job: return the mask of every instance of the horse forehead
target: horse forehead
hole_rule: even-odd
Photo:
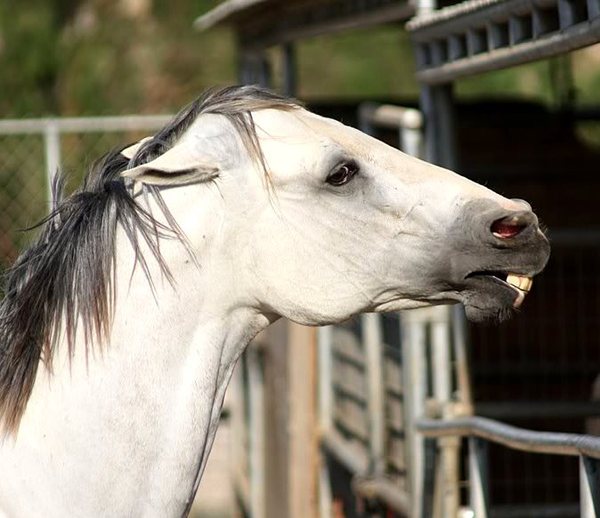
[[[263,110],[253,114],[261,143],[280,144],[292,144],[297,146],[316,147],[326,150],[335,147],[353,154],[364,154],[369,150],[368,136],[335,120],[320,116],[303,109],[297,109],[292,111],[270,110]]]

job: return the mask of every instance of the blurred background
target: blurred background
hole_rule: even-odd
[[[495,328],[465,325],[457,314],[430,315],[415,324],[394,315],[381,318],[379,353],[383,363],[384,477],[410,496],[409,460],[403,344],[413,324],[424,330],[424,349],[434,362],[436,322],[448,326],[452,351],[446,360],[453,384],[443,404],[461,402],[455,347],[460,340],[468,344],[472,409],[477,414],[533,429],[574,433],[599,432],[600,368],[600,209],[600,44],[533,62],[459,78],[452,82],[455,165],[461,173],[512,197],[528,199],[548,227],[554,244],[552,260],[519,318]],[[111,149],[150,134],[206,88],[240,82],[240,25],[194,30],[193,21],[223,2],[202,0],[6,0],[0,3],[0,269],[11,263],[33,234],[21,232],[48,213],[48,179],[58,165],[67,173],[73,189],[92,162]],[[224,417],[194,511],[195,516],[402,516],[401,504],[388,506],[379,493],[351,489],[358,478],[351,462],[344,462],[335,441],[322,440],[323,402],[329,396],[332,415],[324,419],[338,441],[373,462],[372,405],[369,401],[368,320],[357,319],[322,334],[285,324],[258,339],[252,353],[243,360],[227,401]],[[299,38],[294,44],[295,95],[316,111],[361,126],[360,108],[365,101],[416,108],[423,94],[418,81],[414,47],[402,20]],[[579,476],[577,458],[545,456],[539,459],[490,446],[489,503],[493,516],[579,516]],[[284,89],[285,51],[276,45],[261,50],[270,64],[270,85]],[[458,501],[466,501],[469,474],[464,443],[455,470]],[[374,135],[398,146],[398,129],[367,127]],[[278,352],[296,342],[303,344],[309,356]],[[559,0],[575,7],[586,4],[591,18],[596,1]],[[324,389],[322,362],[329,362],[329,389]],[[313,473],[294,485],[297,469]],[[274,401],[273,393],[286,394],[283,401]],[[433,374],[425,391],[434,392]]]

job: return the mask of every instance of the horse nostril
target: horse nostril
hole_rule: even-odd
[[[514,215],[505,217],[494,221],[490,228],[491,231],[494,236],[501,239],[508,239],[516,237],[519,234],[532,223],[531,218],[527,212],[523,212]]]

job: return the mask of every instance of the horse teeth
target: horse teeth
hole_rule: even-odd
[[[525,292],[529,292],[531,289],[533,281],[531,277],[522,276],[514,274],[509,274],[506,279],[507,283],[516,288]]]

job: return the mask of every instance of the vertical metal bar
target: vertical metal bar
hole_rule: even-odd
[[[470,490],[469,494],[470,506],[473,512],[475,518],[488,518],[488,482],[487,459],[487,445],[482,439],[475,437],[469,437],[468,442],[469,446],[468,461],[469,468]]]
[[[371,136],[375,136],[375,129],[370,116],[374,103],[365,102],[359,105],[358,114],[358,125],[360,130],[365,133]]]
[[[437,4],[436,0],[417,0],[416,5],[416,15],[419,16],[429,13],[435,10]]]
[[[296,48],[294,44],[290,43],[284,44],[282,49],[283,53],[283,84],[282,86],[283,94],[291,97],[296,96],[297,88],[297,69]]]
[[[330,476],[327,463],[322,461],[319,473],[319,518],[332,518],[333,514],[333,508],[332,504],[333,500],[331,489]]]
[[[240,49],[239,79],[242,84],[255,84],[266,87],[271,86],[271,73],[270,64],[265,51],[257,50],[252,51]]]
[[[318,351],[318,398],[319,420],[322,433],[331,430],[333,419],[333,373],[332,350],[332,326],[324,326],[317,329]]]
[[[333,388],[333,365],[332,350],[333,326],[325,326],[317,329],[318,354],[318,401],[319,423],[321,434],[326,433],[332,429],[333,423],[333,407],[334,403]],[[323,452],[321,450],[319,476],[319,510],[320,518],[331,518],[332,514],[332,496],[331,491],[329,467]]]
[[[454,114],[452,96],[452,83],[433,86],[423,85],[421,89],[420,104],[425,120],[425,142],[424,151],[426,159],[444,167],[455,168],[457,163],[455,139]],[[459,438],[446,438],[439,441],[441,455],[439,465],[440,472],[434,493],[442,494],[441,510],[445,516],[456,516],[458,509],[460,496],[458,485],[459,480],[458,469],[458,462],[460,443]],[[444,358],[439,358],[434,362],[439,364],[439,370],[444,371],[448,368],[442,365]],[[449,336],[441,337],[442,331],[437,331],[441,334],[438,340],[447,340],[446,347],[449,347]],[[445,399],[446,395],[441,393],[441,382],[438,383],[439,396]],[[423,488],[424,493],[429,488]],[[446,385],[443,390],[448,390]]]
[[[422,146],[422,133],[421,129],[405,128],[400,128],[400,149],[410,155],[417,157],[421,157],[423,153]]]
[[[433,396],[445,413],[452,398],[451,362],[450,351],[449,307],[439,306],[430,309],[432,318],[431,331],[432,371],[432,380]]]
[[[454,124],[454,113],[452,97],[452,83],[433,86],[424,85],[421,89],[421,108],[425,117],[426,124],[425,129],[425,158],[428,160],[444,167],[455,168],[457,163]]]
[[[381,315],[373,313],[362,315],[362,336],[365,347],[366,361],[367,395],[369,422],[370,467],[372,474],[381,474],[384,470],[385,417],[384,404],[384,385],[383,381]]]
[[[264,422],[264,378],[260,353],[252,348],[247,349],[248,371],[249,413],[249,423],[250,491],[251,513],[253,518],[263,518],[265,514],[265,446],[264,441],[265,437]]]
[[[456,305],[451,307],[454,352],[456,365],[456,369],[457,395],[461,405],[460,412],[461,415],[473,415],[473,405],[469,361],[466,346],[467,342],[466,317],[462,306]]]
[[[427,382],[427,369],[425,357],[426,345],[426,336],[424,323],[415,319],[413,313],[404,313],[401,322],[401,330],[402,364],[405,395],[405,425],[410,494],[412,513],[411,518],[425,518],[424,512],[425,488],[425,465],[424,446],[425,442],[423,436],[417,432],[415,423],[424,413]]]
[[[48,200],[51,208],[54,204],[52,193],[52,187],[54,179],[60,168],[61,164],[60,133],[56,120],[50,119],[46,121],[44,131],[44,138],[46,162],[46,176]]]
[[[600,460],[583,456],[579,456],[580,485],[581,518],[600,518]]]
[[[453,386],[451,372],[452,368],[450,350],[450,307],[438,306],[429,309],[431,321],[432,384],[434,398],[442,412],[442,418],[453,418]],[[441,516],[457,516],[460,501],[459,486],[459,459],[460,439],[456,437],[445,437],[438,440],[440,455],[438,467],[440,471],[438,479],[442,511]]]

